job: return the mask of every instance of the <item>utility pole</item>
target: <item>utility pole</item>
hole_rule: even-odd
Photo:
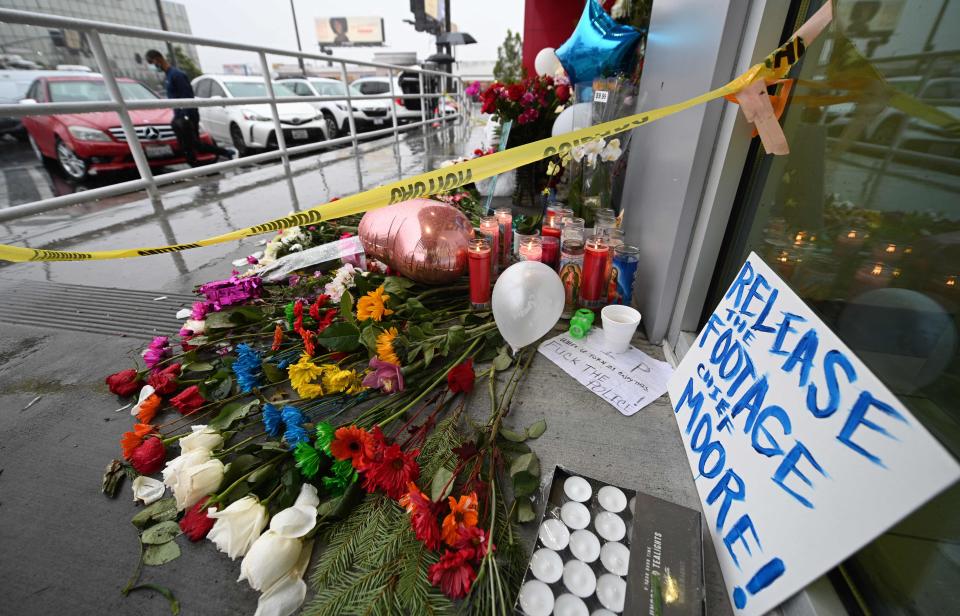
[[[445,0],[444,20],[445,18],[444,31],[447,33],[451,32],[452,27],[451,14],[451,0]],[[446,52],[452,56],[452,45],[449,43],[447,43],[446,48]]]
[[[296,13],[294,4],[294,0],[290,0],[290,5],[293,21],[298,51],[302,52],[301,41],[298,26]],[[306,76],[305,65],[303,57],[298,56],[298,62],[301,73],[305,78]]]
[[[169,31],[167,25],[163,8],[162,3],[163,0],[155,0],[156,9],[158,14],[161,30],[165,31]],[[176,56],[172,43],[166,40],[166,45],[168,53],[167,61],[173,66],[177,66]]]

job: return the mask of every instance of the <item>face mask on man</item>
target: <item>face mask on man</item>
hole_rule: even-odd
[[[151,63],[150,66],[153,71],[158,73],[162,73],[164,71],[163,70],[159,65]]]

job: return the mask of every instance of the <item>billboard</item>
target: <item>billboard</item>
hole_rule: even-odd
[[[317,17],[315,21],[315,30],[318,43],[323,46],[349,46],[382,45],[384,41],[384,34],[383,19],[379,17]]]

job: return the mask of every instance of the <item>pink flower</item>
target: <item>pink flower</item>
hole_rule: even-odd
[[[207,303],[203,302],[195,302],[192,307],[191,320],[204,320],[206,315],[210,311],[210,307]]]
[[[362,382],[363,387],[380,389],[386,393],[402,392],[405,388],[403,376],[399,366],[392,363],[383,361],[375,357],[370,360],[369,367],[373,370],[365,376]]]
[[[148,347],[142,354],[146,365],[151,369],[160,362],[172,355],[172,351],[169,345],[169,338],[165,336],[159,336],[154,338]]]

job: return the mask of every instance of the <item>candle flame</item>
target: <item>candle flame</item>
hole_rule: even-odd
[[[857,232],[854,230],[850,230],[847,234],[847,238],[852,239],[856,239],[857,237]]]
[[[948,286],[953,287],[957,285],[957,276],[949,276],[945,282],[946,286]]]
[[[877,276],[881,275],[883,271],[883,265],[879,263],[878,263],[873,266],[873,267],[871,271],[871,274]]]
[[[896,250],[896,245],[894,244],[888,244],[885,249],[885,252],[890,253],[894,253]]]

